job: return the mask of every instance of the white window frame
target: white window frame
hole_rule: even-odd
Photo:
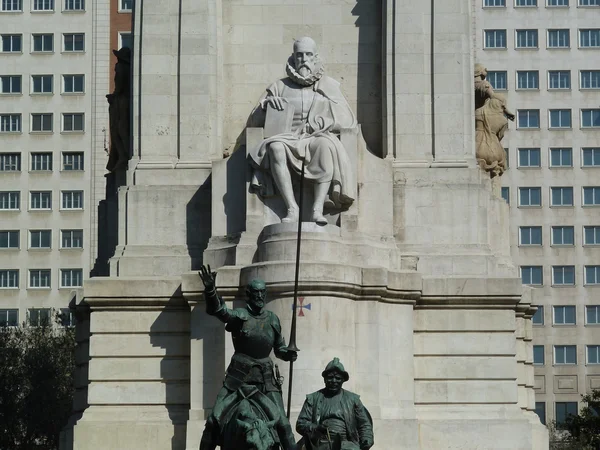
[[[583,129],[591,129],[600,128],[600,108],[581,108],[580,121],[581,119],[580,126]],[[584,124],[584,113],[590,112],[590,125],[588,126]],[[595,125],[596,121],[594,115],[598,115],[598,125]]]
[[[600,0],[579,0],[578,5],[580,7],[599,7],[600,5]]]
[[[0,133],[22,133],[22,116],[20,113],[16,114],[12,114],[0,114]]]
[[[28,275],[28,289],[52,289],[52,283],[51,279],[52,279],[51,269],[30,269]],[[38,281],[34,283],[39,285],[33,285],[32,281],[34,280],[33,275],[36,275],[37,272],[37,277]],[[47,279],[48,284],[43,284],[42,281],[46,281]]]
[[[31,36],[31,53],[54,53],[54,33],[33,33]],[[38,36],[42,41],[42,50],[35,50],[35,40]],[[50,37],[50,44],[51,48],[49,49],[46,48],[47,38]]]
[[[585,265],[584,268],[584,285],[591,286],[600,284],[600,265]],[[593,270],[594,278],[591,282],[588,278],[588,274],[590,269]]]
[[[575,237],[574,226],[560,225],[562,226],[551,226],[551,246],[569,247],[573,247],[575,244]],[[565,230],[571,230],[573,237],[573,243],[565,243]],[[560,234],[561,238],[561,242],[556,242],[555,238],[555,232],[557,232],[556,234]]]
[[[85,33],[63,33],[63,42],[62,49],[63,53],[81,53],[85,52],[85,48],[86,44],[85,39]],[[83,48],[79,50],[75,49],[76,45],[76,36],[83,36]],[[67,49],[67,41],[68,39],[72,40],[72,50]]]
[[[551,272],[552,274],[552,286],[575,286],[575,281],[576,277],[575,270],[575,266],[563,265],[552,266]],[[569,275],[572,270],[573,279],[572,283],[565,281],[566,276]]]
[[[484,49],[492,49],[507,50],[507,29],[484,29],[483,32],[483,43]],[[494,37],[493,40],[495,45],[499,39],[496,36],[497,33],[504,33],[504,46],[488,46],[488,33],[494,33]]]
[[[33,230],[29,230],[28,249],[44,250],[48,250],[52,248],[52,229],[35,229]],[[33,245],[34,239],[34,233],[38,236],[35,238],[39,241],[39,245],[35,246]],[[47,238],[48,242],[48,246],[42,246],[44,238]]]
[[[31,113],[30,122],[30,133],[53,133],[53,113]],[[38,130],[34,129],[34,126],[36,119],[39,115],[39,123],[42,128]]]
[[[569,0],[556,0],[556,3],[564,2],[567,4],[552,4],[550,3],[554,0],[547,0],[547,2],[546,6],[549,7],[564,8],[569,7]]]
[[[53,95],[54,91],[54,78],[52,74],[36,74],[31,76],[31,84],[30,91],[32,95]],[[50,80],[49,87],[50,85],[50,91],[44,89],[48,83],[48,79]],[[35,86],[36,88],[36,82],[38,82],[40,86],[40,90],[36,91]]]
[[[119,2],[119,12],[130,12],[133,10],[133,6],[134,0],[131,0],[131,7],[124,6],[125,2],[129,1],[127,0],[118,0]]]
[[[5,322],[7,327],[17,327],[19,324],[19,310],[16,308],[9,308],[5,309],[0,309],[0,318],[1,316],[0,323]],[[13,320],[11,324],[11,312],[14,318],[14,322]]]
[[[61,193],[61,210],[84,210],[84,190],[62,190]],[[71,207],[65,207],[65,196],[70,196],[70,200]],[[72,206],[77,202],[75,200],[77,195],[80,196],[79,206],[75,207]]]
[[[19,269],[0,269],[0,289],[4,290],[9,289],[19,289]]]
[[[526,50],[539,49],[539,31],[536,29],[515,29],[515,49],[522,50]],[[525,33],[525,43],[528,45],[523,46],[519,46],[519,37],[520,33]],[[535,40],[535,45],[529,45],[529,40]]]
[[[486,8],[497,8],[506,7],[506,0],[483,0],[483,7]],[[489,3],[495,3],[493,4],[487,4]],[[499,4],[494,4],[496,3],[501,3]]]
[[[62,94],[73,95],[80,95],[85,93],[85,74],[63,74],[62,77]],[[75,83],[76,77],[81,77],[82,83],[81,81],[82,86],[82,90],[75,90],[76,82]],[[67,79],[70,79],[71,87],[72,85],[73,90],[69,91],[67,89]]]
[[[553,91],[558,90],[570,90],[572,85],[571,80],[571,72],[568,70],[549,70],[547,73],[547,83],[548,89]],[[553,75],[556,75],[558,78],[558,87],[553,87]],[[563,84],[569,84],[565,87],[560,85]],[[566,79],[567,83],[563,83]],[[563,78],[566,73],[566,78]]]
[[[63,113],[62,116],[61,133],[85,133],[85,113]],[[80,129],[74,129],[76,116],[81,116],[81,120],[82,128]],[[68,130],[65,126],[67,117],[70,117],[72,129]]]
[[[32,152],[30,155],[30,172],[45,171],[53,171],[53,156],[51,152]]]
[[[532,361],[533,365],[538,366],[544,366],[545,364],[545,346],[543,345],[534,345],[532,349]],[[541,348],[542,350],[541,354],[542,356],[543,361],[541,362],[536,362],[535,359],[535,353],[536,355],[535,349],[537,348]]]
[[[515,7],[520,8],[522,7],[527,8],[536,7],[538,6],[537,2],[539,1],[537,0],[515,0]],[[525,3],[533,3],[531,4],[519,4],[519,1],[523,1]]]
[[[28,319],[26,324],[31,327],[38,327],[42,325],[52,325],[52,308],[29,308],[27,311],[27,315]]]
[[[541,117],[539,109],[518,109],[517,112],[517,129],[526,130],[540,130],[540,121]],[[537,116],[538,125],[534,127],[534,126],[522,126],[521,120],[520,113],[527,113],[527,125],[529,125],[531,118],[535,113]]]
[[[570,49],[570,29],[563,29],[556,28],[552,29],[547,29],[547,49]],[[551,43],[551,33],[555,32],[557,33],[557,38],[559,45],[555,46],[550,45]],[[563,35],[561,39],[561,33],[566,32],[566,42]],[[564,45],[560,45],[562,40]]]
[[[21,172],[21,153],[17,152],[8,152],[6,153],[0,153],[0,172]]]
[[[532,317],[532,325],[535,326],[544,326],[545,324],[545,318],[544,313],[545,315],[545,309],[543,305],[535,305],[537,308],[537,310]],[[541,322],[536,322],[535,323],[534,318],[541,318]]]
[[[63,7],[63,11],[66,12],[85,12],[85,0],[64,0]],[[73,5],[74,6],[81,5],[81,7],[79,8],[68,8],[69,4]]]
[[[501,197],[505,200],[508,205],[510,205],[510,187],[504,186],[502,187],[501,188]],[[506,197],[504,194],[506,191]]]
[[[0,211],[20,211],[20,191],[0,191]],[[8,208],[2,208],[5,204],[9,206]],[[16,205],[16,207],[9,207],[12,205]],[[4,199],[6,195],[6,200]]]
[[[0,0],[0,12],[5,13],[19,13],[23,12],[23,0]]]
[[[586,225],[588,226],[583,226],[583,236],[584,246],[596,246],[600,245],[600,225]],[[594,237],[594,242],[588,242],[587,237],[587,231],[590,230],[590,228],[592,232]]]
[[[68,288],[83,287],[83,269],[79,268],[72,268],[68,269],[60,269],[60,288]],[[67,272],[71,274],[67,276],[69,276],[70,280],[69,284],[64,284],[65,275],[67,275]],[[79,284],[73,284],[73,279],[76,278],[76,274],[80,276]]]
[[[541,226],[519,226],[519,245],[522,246],[531,247],[542,246],[543,242],[543,231]],[[534,229],[539,231],[539,243],[532,243],[533,239],[532,237]],[[524,240],[526,241],[529,240],[529,243],[523,243]],[[529,239],[523,239],[524,236]]]
[[[541,168],[541,148],[517,148],[518,163],[518,167],[527,169],[532,168]],[[532,154],[537,154],[539,163],[536,165],[532,165]],[[522,164],[522,155],[526,155],[527,163],[529,164]]]
[[[499,91],[506,91],[508,88],[508,72],[500,70],[501,71],[488,71],[486,79],[492,86],[494,90]],[[499,86],[497,82],[498,82],[498,78],[502,78],[504,82],[503,86]]]
[[[556,129],[572,129],[572,113],[571,109],[548,109],[548,121],[549,129],[555,130]],[[553,112],[559,114],[558,120],[558,124],[553,124],[552,117]],[[567,122],[566,117],[568,117],[568,125],[565,123]],[[564,114],[567,113],[567,116]]]
[[[600,89],[600,70],[596,70],[590,69],[592,70],[580,70],[579,74],[580,90],[591,90]],[[584,74],[589,74],[590,82],[590,87],[584,87]]]
[[[30,191],[30,195],[29,201],[30,199],[29,210],[32,211],[52,211],[52,191]],[[39,194],[39,199],[40,205],[47,205],[39,208],[34,208],[34,203],[39,201],[34,201],[34,195],[36,195]],[[49,193],[49,198],[48,196]]]
[[[585,308],[585,324],[594,326],[596,325],[600,325],[600,305],[586,305]],[[593,308],[595,317],[595,322],[590,322],[589,320],[590,314],[589,314],[592,308]]]
[[[520,274],[522,281],[523,279],[523,270],[526,269],[530,269],[531,271],[529,279],[530,283],[522,283],[526,285],[537,286],[541,286],[544,284],[543,275],[543,266],[537,266],[527,265],[525,266],[520,266]],[[540,283],[533,283],[533,269],[539,269],[541,275],[540,279]]]
[[[600,345],[586,345],[586,365],[599,365],[600,363]],[[597,362],[590,362],[590,354],[595,354],[595,361]]]
[[[578,35],[579,47],[580,49],[595,48],[600,48],[600,28],[587,28],[583,29],[578,29]],[[595,45],[588,45],[584,46],[582,43],[584,35],[584,33],[587,33],[589,42]],[[597,37],[591,33],[598,33]]]
[[[574,191],[573,187],[569,186],[550,186],[550,207],[574,207]],[[568,192],[569,188],[570,189],[572,201],[570,204],[565,203],[565,192]],[[560,192],[560,196],[561,202],[559,203],[554,203],[554,192]]]
[[[131,42],[131,46],[127,47],[131,49],[133,48],[133,35],[131,31],[122,31],[120,32],[119,33],[119,49],[124,47],[124,45],[123,40],[124,42],[123,36],[126,35],[130,36]]]
[[[566,147],[549,147],[549,168],[573,168],[573,149]],[[559,159],[561,164],[557,165],[553,163],[553,155],[559,154]],[[570,164],[563,164],[564,156],[569,154]]]
[[[515,75],[516,77],[516,90],[539,90],[539,70],[518,70]],[[525,84],[521,83],[522,79],[521,80],[520,76],[525,76]]]
[[[23,35],[19,33],[7,33],[5,34],[0,34],[0,53],[23,53]],[[5,40],[10,40],[10,49],[5,51],[4,49],[5,45]],[[13,49],[16,47],[14,40],[18,37],[19,43],[19,49],[17,50]]]
[[[537,208],[541,207],[543,203],[542,198],[542,191],[540,187],[530,187],[526,186],[524,187],[519,187],[518,196],[518,206],[520,207],[531,208]],[[540,203],[538,204],[522,204],[521,199],[521,193],[523,189],[527,189],[530,190],[529,193],[528,198],[529,196],[529,201],[531,202],[531,189],[536,189],[539,191],[540,195]]]
[[[600,206],[600,186],[583,186],[582,189],[582,206],[587,207],[596,207]],[[586,195],[586,190],[588,189],[592,189],[592,203],[585,203]]]
[[[0,93],[2,95],[18,95],[22,94],[22,75],[0,75],[0,89],[2,90]],[[8,85],[8,89],[5,93],[4,88],[5,84]],[[15,86],[18,83],[18,91]]]
[[[32,0],[31,7],[31,11],[34,12],[54,12],[55,8],[55,0]]]
[[[584,147],[580,150],[582,150],[581,155],[581,167],[600,167],[600,147]],[[590,165],[586,165],[585,162],[585,155],[586,151],[587,151],[591,152],[592,158],[592,164]]]
[[[553,347],[554,359],[554,365],[577,365],[577,346],[575,345],[554,345]],[[557,362],[557,356],[559,351],[563,353],[563,357],[565,361],[567,360],[567,349],[575,347],[575,360],[574,362]]]
[[[70,172],[79,172],[84,171],[84,167],[85,161],[84,152],[62,152],[62,160],[61,171]],[[65,168],[67,167],[73,167],[71,168]]]
[[[0,250],[20,250],[20,230],[0,230],[0,236],[5,235],[6,239],[6,246],[0,246]]]
[[[83,241],[84,237],[83,233],[83,229],[64,229],[59,231],[61,232],[60,236],[60,249],[75,249],[79,250],[83,249]],[[73,243],[78,241],[82,244],[79,246],[74,246]],[[80,233],[82,236],[75,238],[75,233]],[[64,246],[65,242],[67,242],[71,245],[68,246]]]

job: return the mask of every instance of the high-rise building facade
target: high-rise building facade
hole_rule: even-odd
[[[600,387],[600,0],[473,0],[475,13],[476,61],[487,67],[489,80],[497,92],[505,94],[509,108],[517,115],[503,141],[510,167],[502,177],[502,194],[510,205],[511,248],[514,261],[520,268],[523,283],[538,288],[539,309],[534,318],[534,350],[536,409],[544,423],[555,420],[559,423],[581,407],[581,395]]]
[[[109,0],[0,0],[0,324],[14,325],[28,320],[35,323],[63,309],[65,325],[72,321],[66,310],[74,292],[90,274],[97,252],[97,205],[104,193],[104,179],[108,142],[108,106],[105,96],[109,91],[112,72],[110,48],[112,19]],[[118,0],[128,7],[128,1]]]

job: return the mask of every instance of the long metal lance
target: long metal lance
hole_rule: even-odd
[[[300,183],[298,222],[297,241],[295,271],[294,293],[293,302],[293,309],[290,336],[288,348],[294,351],[299,351],[296,345],[296,317],[298,301],[299,264],[300,260],[301,239],[302,227],[303,190],[304,184],[304,176],[305,162],[303,158],[302,163]],[[290,360],[289,371],[289,378],[287,404],[287,418],[290,419],[291,407],[291,402],[293,379],[293,366],[294,362]]]

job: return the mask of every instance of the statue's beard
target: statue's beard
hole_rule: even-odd
[[[323,76],[324,69],[321,63],[318,59],[315,59],[313,63],[306,63],[296,70],[294,58],[291,55],[286,65],[286,74],[295,82],[303,86],[311,86]]]

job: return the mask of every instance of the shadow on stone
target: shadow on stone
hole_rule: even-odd
[[[201,186],[186,205],[186,241],[191,261],[191,270],[196,270],[202,265],[203,259],[203,253],[207,246],[212,233],[211,228],[211,206],[212,184],[212,175],[211,174]]]

